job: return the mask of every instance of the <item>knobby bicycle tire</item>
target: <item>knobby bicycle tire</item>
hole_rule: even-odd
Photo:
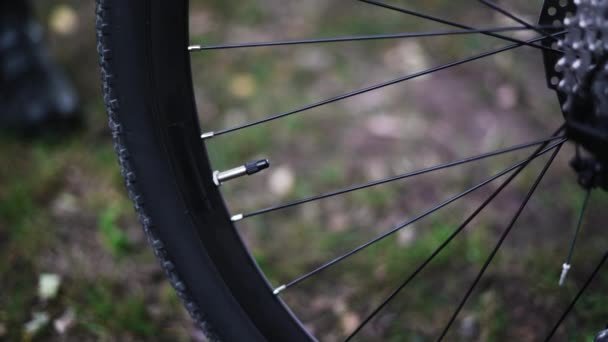
[[[205,149],[199,138],[200,129],[193,95],[188,48],[188,1],[134,0],[97,0],[97,32],[104,100],[109,113],[109,122],[122,173],[141,222],[158,259],[191,315],[203,331],[213,340],[240,341],[273,340],[307,341],[312,339],[279,298],[275,296],[235,230],[218,189],[211,181],[212,173]]]

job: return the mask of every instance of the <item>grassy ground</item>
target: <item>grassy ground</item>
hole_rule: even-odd
[[[81,94],[87,129],[72,134],[25,140],[7,136],[0,138],[0,154],[5,162],[0,164],[0,340],[199,340],[203,337],[195,330],[148,249],[119,177],[99,95],[93,28],[92,3],[50,1],[38,7],[41,20],[48,28],[51,48],[73,78]],[[518,50],[278,121],[212,140],[208,145],[215,166],[221,170],[258,157],[269,157],[274,167],[261,175],[227,184],[223,190],[232,213],[248,211],[547,136],[562,120],[553,95],[545,88],[539,53],[532,50]],[[193,55],[197,101],[205,130],[228,127],[504,45],[497,40],[476,36],[207,52]],[[532,341],[543,337],[607,247],[603,233],[608,195],[594,193],[569,280],[564,289],[555,286],[583,196],[567,164],[572,155],[572,146],[564,149],[451,330],[450,341]],[[273,286],[283,284],[526,157],[522,152],[298,207],[240,223],[238,227]],[[492,184],[286,292],[283,297],[314,333],[324,341],[340,340],[448,236],[498,185]],[[445,323],[538,173],[540,161],[520,176],[504,193],[361,333],[361,340],[431,341]],[[193,43],[216,43],[429,30],[440,26],[352,2],[249,0],[234,4],[218,1],[193,1],[191,30]],[[604,271],[558,333],[559,340],[586,341],[608,321],[608,297],[600,290],[608,286],[608,273]],[[479,26],[511,23],[478,7],[461,8],[455,2],[434,0],[409,6]],[[40,282],[60,276],[57,294],[40,293]],[[533,19],[534,2],[516,1],[508,4]]]

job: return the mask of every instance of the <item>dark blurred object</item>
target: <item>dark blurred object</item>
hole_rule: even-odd
[[[56,130],[78,126],[82,123],[80,114],[77,94],[63,73],[56,64],[52,62],[43,40],[44,34],[41,26],[34,20],[28,1],[0,0],[0,128],[28,135],[33,135],[41,133],[45,130]]]

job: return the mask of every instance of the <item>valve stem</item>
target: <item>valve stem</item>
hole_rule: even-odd
[[[218,186],[222,185],[224,182],[247,175],[252,175],[257,173],[263,170],[268,168],[270,165],[269,161],[266,159],[256,161],[252,161],[238,167],[224,171],[214,171],[213,176],[214,183]]]

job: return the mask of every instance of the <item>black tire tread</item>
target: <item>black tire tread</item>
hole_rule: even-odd
[[[113,86],[114,74],[112,64],[112,42],[107,13],[111,10],[107,0],[96,0],[96,25],[97,47],[99,58],[103,99],[106,106],[113,143],[119,162],[120,170],[125,182],[129,197],[133,202],[140,222],[151,246],[170,282],[197,326],[212,341],[221,341],[219,335],[206,319],[206,315],[200,308],[199,304],[192,299],[187,287],[175,270],[174,264],[163,243],[157,236],[154,225],[146,211],[146,206],[139,193],[137,181],[129,160],[129,151],[123,141],[120,120],[120,103],[118,95]]]

